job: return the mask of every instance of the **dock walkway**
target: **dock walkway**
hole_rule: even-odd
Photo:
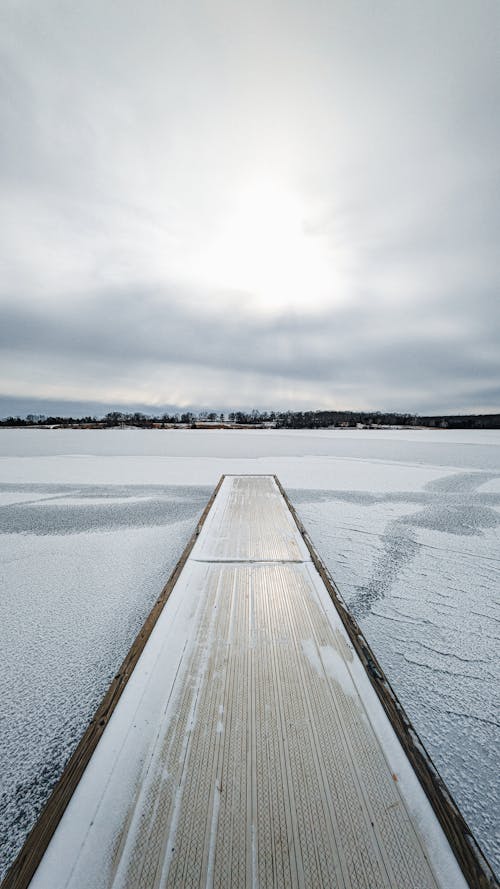
[[[273,476],[227,476],[133,673],[31,882],[33,889],[154,889],[161,887],[261,887],[310,887],[314,889],[460,889],[467,886],[451,847],[380,702],[281,491]]]

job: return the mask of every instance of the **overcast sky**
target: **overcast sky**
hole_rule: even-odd
[[[395,409],[419,412],[500,410],[500,137],[500,5],[497,0],[248,0],[157,0],[85,0],[3,0],[0,18],[1,325],[0,403],[23,412],[39,405],[172,406]]]

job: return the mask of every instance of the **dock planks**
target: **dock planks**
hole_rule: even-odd
[[[465,880],[451,846],[378,697],[308,545],[276,480],[271,476],[225,476],[196,539],[180,567],[168,598],[134,671],[30,885],[36,889],[154,889],[166,887],[308,887],[315,889],[460,889],[473,883]]]

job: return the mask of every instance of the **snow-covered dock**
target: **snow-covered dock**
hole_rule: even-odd
[[[410,726],[363,637],[346,611],[274,476],[226,476],[222,482],[193,545],[185,555],[135,667],[109,719],[73,793],[44,819],[59,822],[30,884],[35,889],[156,889],[160,887],[338,887],[344,889],[451,889],[491,885],[487,867]],[[28,866],[48,830],[41,827],[32,836],[9,878],[9,886],[27,885]]]

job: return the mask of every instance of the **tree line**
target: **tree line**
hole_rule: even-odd
[[[424,426],[430,428],[446,428],[455,429],[466,428],[495,429],[500,428],[500,414],[448,415],[432,415],[426,416],[408,413],[322,410],[318,411],[260,411],[255,409],[251,411],[236,411],[222,412],[205,410],[196,412],[190,411],[150,415],[140,412],[110,411],[104,417],[90,416],[77,417],[67,416],[46,416],[42,414],[28,414],[24,417],[10,416],[0,420],[0,427],[22,427],[109,428],[135,427],[140,428],[164,428],[180,426],[193,428],[222,427],[268,427],[290,429],[354,428],[358,426],[373,428],[388,426]]]

